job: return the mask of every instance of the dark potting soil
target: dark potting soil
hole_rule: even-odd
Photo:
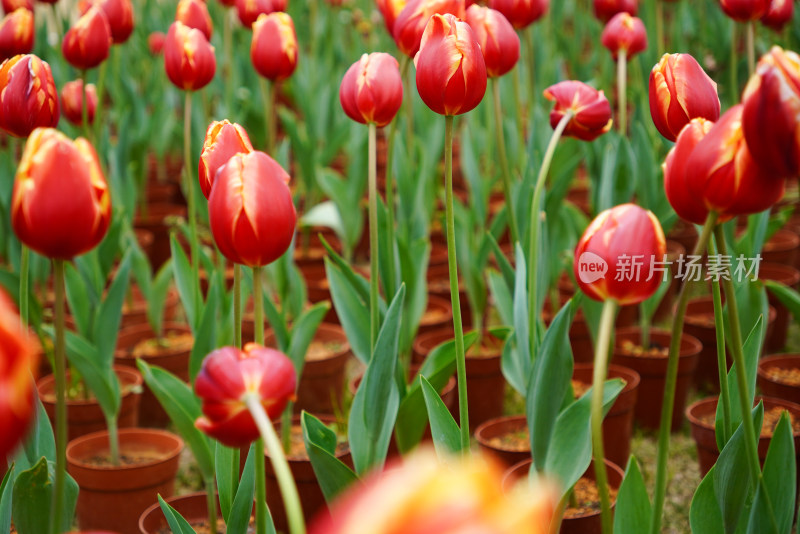
[[[570,505],[565,509],[564,518],[571,518],[601,511],[600,499],[597,486],[594,480],[583,477],[577,482],[573,489],[573,498]],[[609,488],[610,497],[612,503],[616,501],[617,491],[615,488]]]
[[[164,458],[164,454],[158,450],[139,450],[123,452],[120,453],[119,466],[125,467],[139,465],[149,463]],[[103,455],[97,455],[83,459],[82,462],[90,466],[100,468],[111,468],[115,467],[107,454]]]

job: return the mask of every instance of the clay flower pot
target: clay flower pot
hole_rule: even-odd
[[[453,323],[453,317],[451,304],[449,298],[445,299],[437,296],[429,295],[426,309],[421,318],[417,332],[417,336],[419,336],[448,327],[452,329]],[[468,328],[466,322],[463,327]]]
[[[165,501],[195,528],[203,524],[207,524],[208,508],[207,495],[204,491],[185,495],[165,499]],[[139,534],[157,534],[169,529],[168,523],[157,501],[144,511],[139,519]],[[218,497],[216,500],[218,521],[222,517]]]
[[[770,306],[775,308],[776,314],[775,320],[770,334],[766,339],[766,350],[773,352],[781,350],[786,344],[787,337],[790,318],[790,312],[771,291],[767,291],[768,300]],[[762,262],[759,268],[758,279],[776,281],[795,289],[798,289],[800,282],[800,271],[789,264],[775,264]]]
[[[132,326],[149,324],[147,315],[148,303],[137,286],[132,284],[131,289],[123,304],[123,313],[120,325],[121,330]],[[179,295],[176,289],[170,288],[167,293],[164,305],[164,313],[163,320],[168,323],[176,316],[177,310],[180,305],[180,300]]]
[[[137,215],[134,220],[134,228],[147,230],[153,234],[153,240],[149,257],[152,268],[157,271],[160,267],[171,255],[170,244],[170,219],[181,217],[186,218],[186,206],[172,203],[154,203],[148,205],[146,213]]]
[[[697,231],[693,225],[682,220],[678,219],[667,235],[667,239],[677,242],[682,245],[685,251],[693,251],[698,237]]]
[[[431,300],[439,303],[438,308],[441,308],[441,303],[446,303],[448,309],[452,311],[449,274],[447,259],[446,239],[439,251],[443,250],[442,263],[433,263],[440,258],[434,258],[432,249],[428,270],[426,274],[428,286],[428,310],[431,310]],[[459,277],[459,293],[462,322],[465,329],[472,329],[472,315],[464,282]],[[437,326],[425,324],[424,318],[416,335],[419,335],[438,328]],[[452,312],[449,321],[443,321],[441,326],[449,326],[452,330]]]
[[[785,265],[790,265],[798,268],[798,259],[800,259],[800,255],[798,255],[798,249],[800,249],[800,237],[789,230],[783,229],[779,229],[774,233],[770,239],[765,242],[761,253],[762,257],[762,265],[765,263],[775,263]]]
[[[486,421],[475,430],[475,437],[481,449],[498,460],[508,468],[526,460],[530,460],[531,454],[526,415],[515,415],[511,416],[499,417]]]
[[[795,403],[800,404],[800,354],[778,354],[762,358],[758,364],[758,370],[757,383],[761,392],[764,396],[781,399]]]
[[[85,399],[67,399],[68,440],[72,440],[84,435],[106,429],[106,420],[98,402],[92,397]],[[139,420],[141,391],[143,379],[135,367],[115,365],[114,370],[120,382],[122,396],[118,419],[119,428],[137,427]],[[37,382],[38,395],[44,406],[52,425],[55,426],[55,375],[49,375],[44,377]],[[70,374],[67,370],[67,382],[69,383]]]
[[[681,280],[677,278],[678,270],[678,266],[677,262],[678,258],[686,254],[687,251],[682,244],[676,241],[666,240],[667,254],[667,261],[671,262],[670,267],[671,277],[670,286],[664,295],[655,312],[654,319],[661,320],[668,318],[672,312],[674,306],[674,302],[681,284]]]
[[[633,370],[639,374],[641,380],[638,392],[634,419],[642,426],[649,429],[658,429],[660,424],[665,378],[668,360],[665,353],[650,352],[646,355],[638,355],[634,349],[641,343],[641,333],[638,327],[616,329],[615,346],[611,362]],[[675,399],[671,428],[673,432],[679,430],[683,421],[683,411],[695,369],[702,346],[697,338],[684,333],[681,337]],[[671,333],[664,330],[652,329],[650,335],[652,347],[669,348]]]
[[[338,316],[332,302],[332,298],[330,292],[330,285],[328,280],[324,263],[313,261],[307,263],[297,264],[306,284],[307,289],[308,301],[312,304],[326,301],[331,303],[331,307],[326,314],[323,321],[327,323],[336,325],[340,324]],[[252,325],[254,320],[252,313],[246,313],[243,322],[243,340],[247,331],[251,332],[248,339],[252,339]],[[321,249],[327,254],[324,248]]]
[[[96,432],[71,441],[66,449],[68,471],[78,484],[80,489],[77,505],[77,520],[80,528],[110,530],[124,534],[139,534],[139,518],[144,510],[155,502],[159,494],[165,498],[173,494],[175,477],[178,469],[179,457],[184,445],[180,437],[162,430],[133,428],[119,430],[120,454],[132,461],[116,467],[98,462],[98,458],[107,459],[109,452],[107,431]]]

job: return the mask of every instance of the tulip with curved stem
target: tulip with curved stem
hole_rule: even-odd
[[[54,501],[52,511],[50,529],[51,534],[60,534],[62,519],[62,511],[65,499],[67,431],[66,382],[65,320],[65,293],[64,260],[55,259],[53,263],[54,267],[55,317],[55,351],[54,370],[56,386],[56,408],[55,427],[56,449],[56,463],[53,490]]]
[[[494,105],[494,115],[497,145],[502,177],[502,182],[505,196],[512,242],[515,243],[519,241],[519,227],[516,220],[516,216],[512,194],[512,179],[505,148],[503,127],[502,122],[503,118],[500,99],[499,79],[495,77],[492,81],[492,85]]]
[[[276,96],[276,91],[274,82],[268,81],[263,77],[259,77],[259,81],[264,108],[265,118],[266,150],[269,153],[273,153],[276,143],[276,125],[275,118],[276,112],[275,108]]]

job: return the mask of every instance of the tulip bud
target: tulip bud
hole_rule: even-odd
[[[37,345],[33,339],[21,326],[20,318],[13,303],[4,291],[0,290],[0,426],[3,430],[0,434],[0,463],[4,466],[7,458],[24,438],[35,416],[35,403],[34,386],[31,372],[36,366]]]
[[[348,117],[362,124],[375,123],[379,128],[387,125],[395,116],[401,106],[403,98],[403,85],[397,60],[389,54],[382,53],[365,54],[347,70],[341,83],[339,95],[341,105]]]
[[[794,0],[771,0],[767,12],[762,16],[761,21],[764,25],[772,29],[779,33],[787,23],[792,20],[793,16]]]
[[[701,198],[695,196],[691,193],[688,182],[694,178],[694,173],[687,173],[687,163],[691,154],[697,145],[713,127],[714,123],[703,118],[694,118],[681,131],[674,146],[669,152],[662,167],[664,175],[664,183],[667,199],[679,217],[694,224],[704,224],[708,215],[708,210]]]
[[[273,262],[286,252],[294,236],[296,215],[291,193],[288,186],[289,176],[279,164],[263,152],[251,152],[246,154],[236,154],[216,174],[209,198],[209,221],[214,238],[220,251],[232,262],[252,266],[262,266]]]
[[[179,21],[176,21],[170,26],[164,46],[165,67],[169,80],[180,89],[192,91],[200,89],[205,86],[213,79],[216,68],[216,62],[213,47],[202,32],[194,28],[190,28]]]
[[[211,123],[207,130],[200,158],[198,176],[203,194],[208,199],[218,170],[222,167],[235,155],[241,153],[248,153],[254,150],[248,135],[242,126],[226,119],[220,122],[216,121]]]
[[[195,28],[202,32],[210,42],[213,30],[213,23],[204,0],[179,0],[176,10],[175,20],[179,21],[191,28]]]
[[[296,69],[298,58],[298,46],[293,21],[287,13],[275,12],[268,15],[264,14],[260,15],[252,27],[253,31],[250,54],[255,70],[262,76],[272,81],[279,81],[288,78]]]
[[[126,42],[132,33],[134,26],[134,18],[131,0],[104,0],[98,4],[107,17],[111,32],[112,40],[114,44],[120,44]]]
[[[294,366],[288,357],[273,349],[249,343],[242,350],[232,347],[224,347],[211,352],[204,360],[195,382],[195,392],[202,402],[203,417],[197,419],[195,423],[197,428],[231,448],[245,446],[260,437],[258,429],[246,405],[245,399],[247,395],[257,394],[268,416],[273,419],[281,414],[289,401],[294,398],[296,379]]]
[[[762,167],[775,174],[786,177],[795,177],[800,175],[800,56],[791,51],[785,51],[778,47],[774,47],[759,60],[755,73],[748,82],[743,95],[742,102],[744,106],[743,121],[744,135],[751,154]]]
[[[287,0],[235,0],[237,11],[240,21],[244,27],[250,29],[253,24],[261,14],[270,14],[274,12],[284,12],[286,9]]]
[[[4,60],[20,54],[26,54],[32,52],[34,41],[34,20],[32,11],[24,8],[20,8],[6,15],[0,22],[0,59]]]
[[[412,58],[419,51],[423,35],[433,14],[443,15],[448,13],[454,15],[459,19],[465,19],[465,5],[464,0],[409,0],[395,21],[393,37],[398,47],[402,53]]]
[[[480,102],[485,94],[487,83],[487,74],[482,52],[473,32],[468,24],[459,20],[452,14],[441,15],[436,13],[431,18],[423,34],[420,49],[414,59],[416,70],[416,83],[420,96],[427,106],[435,112],[444,115],[456,115],[465,113],[475,108]]]
[[[11,219],[14,230],[20,241],[38,253],[53,259],[68,259],[86,252],[98,245],[105,235],[111,219],[111,199],[107,184],[94,149],[86,139],[78,138],[74,142],[56,130],[48,128],[35,129],[28,139],[16,174],[11,205]]]
[[[385,25],[389,34],[393,36],[394,26],[395,21],[406,4],[406,0],[376,0],[377,7],[383,17]]]
[[[20,8],[24,8],[32,12],[34,11],[34,5],[33,0],[2,0],[1,2],[4,14],[8,14]]]
[[[771,0],[720,0],[720,5],[724,13],[729,17],[739,22],[743,22],[760,19],[767,11]]]
[[[641,19],[634,17],[627,13],[623,12],[613,16],[606,25],[602,33],[601,40],[602,44],[612,53],[612,57],[616,60],[620,51],[624,50],[628,59],[639,53],[643,52],[647,47],[647,37],[645,27]]]
[[[166,39],[166,35],[162,32],[152,32],[148,37],[148,47],[150,51],[151,55],[156,56],[162,54],[164,46]]]
[[[67,62],[77,69],[84,70],[96,67],[108,57],[112,41],[110,25],[104,12],[97,6],[92,6],[67,32],[62,42],[62,52]]]
[[[636,16],[638,12],[638,0],[593,0],[594,13],[597,18],[604,23],[606,23],[614,16],[619,13],[626,12],[632,16]]]
[[[501,76],[511,70],[516,64],[519,58],[520,48],[519,37],[511,24],[502,13],[493,9],[480,6],[476,4],[468,8],[466,14],[466,20],[472,29],[481,48],[484,58],[488,77],[492,78]]]
[[[544,92],[545,99],[555,101],[555,105],[550,115],[550,126],[555,129],[568,110],[572,112],[572,117],[564,130],[563,135],[587,141],[591,141],[610,130],[612,125],[611,108],[609,103],[603,92],[595,89],[582,82],[576,81],[562,81],[547,88]]]
[[[652,120],[661,135],[674,142],[680,131],[692,118],[704,118],[713,122],[719,118],[720,110],[720,103],[717,91],[717,85],[705,72],[695,59],[690,54],[665,54],[651,72],[649,80],[649,103]]]
[[[61,96],[61,103],[64,116],[73,124],[77,126],[81,126],[83,122],[82,111],[84,90],[83,89],[83,81],[79,79],[65,83],[62,89]],[[87,102],[87,114],[89,124],[93,123],[94,119],[97,102],[97,98],[96,89],[94,84],[87,84],[86,88]]]
[[[573,269],[575,278],[581,290],[592,299],[599,301],[612,299],[622,306],[639,303],[653,295],[662,282],[661,274],[651,272],[650,267],[656,262],[662,262],[666,251],[665,237],[661,225],[653,213],[634,204],[623,204],[601,212],[588,226],[575,249]]]
[[[544,16],[549,8],[550,0],[489,0],[489,7],[502,13],[515,29],[523,29]]]
[[[58,96],[49,65],[34,55],[19,55],[4,61],[0,67],[0,127],[8,133],[17,137],[27,137],[36,127],[55,127],[59,120]]]

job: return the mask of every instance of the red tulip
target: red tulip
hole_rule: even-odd
[[[226,7],[231,7],[235,6],[235,1],[237,0],[218,0],[220,4]]]
[[[84,90],[83,89],[83,81],[80,79],[68,82],[63,86],[61,94],[61,103],[64,116],[73,124],[77,126],[82,125],[83,121],[82,111]],[[89,124],[93,123],[97,104],[97,98],[96,89],[94,84],[87,84],[86,88],[87,100],[87,114]]]
[[[252,266],[262,266],[273,262],[286,252],[291,243],[295,231],[296,213],[288,183],[290,178],[281,166],[265,153],[256,151],[245,154],[236,154],[216,174],[209,198],[209,217],[212,233],[220,251],[232,262]]]
[[[550,126],[555,129],[561,120],[568,111],[572,111],[573,115],[562,134],[564,135],[587,141],[591,141],[610,130],[612,125],[611,110],[610,105],[603,92],[596,90],[582,82],[576,81],[562,81],[546,89],[543,94],[547,100],[555,101],[555,105],[550,115]]]
[[[24,8],[20,8],[8,14],[0,21],[0,59],[4,60],[20,54],[26,54],[32,51],[34,43],[34,20],[32,11]]]
[[[764,168],[774,174],[788,178],[800,175],[800,56],[792,51],[785,51],[778,47],[774,47],[759,60],[756,71],[746,86],[742,101],[744,106],[743,119],[744,135],[753,158]]]
[[[118,44],[126,42],[132,33],[134,26],[134,18],[131,0],[103,0],[98,4],[107,17],[111,32],[113,43]]]
[[[346,71],[340,86],[339,96],[341,105],[348,117],[360,123],[374,123],[379,127],[383,127],[392,121],[401,106],[403,98],[403,85],[397,60],[389,54],[382,53],[365,54]]]
[[[5,61],[0,66],[0,127],[8,133],[17,137],[27,137],[36,127],[55,127],[59,120],[58,96],[49,65],[33,54],[16,56]]]
[[[77,69],[84,70],[96,67],[108,57],[112,41],[111,30],[108,20],[104,12],[97,6],[92,6],[67,32],[62,42],[62,52],[67,62]]]
[[[385,25],[390,35],[393,36],[394,24],[398,16],[406,4],[406,0],[376,0],[376,5],[383,17]]]
[[[729,17],[737,21],[743,22],[760,19],[767,11],[770,4],[770,0],[720,0],[720,5],[724,13]]]
[[[34,11],[34,5],[33,0],[1,0],[3,11],[6,15],[7,14],[11,13],[17,9],[24,8],[32,12]]]
[[[681,131],[674,146],[669,152],[663,165],[665,191],[668,200],[679,217],[694,224],[704,224],[708,214],[708,210],[701,198],[694,195],[691,191],[689,183],[695,177],[694,173],[687,173],[687,163],[691,154],[697,145],[713,127],[714,123],[703,118],[694,118]]]
[[[111,199],[108,187],[94,149],[88,141],[82,138],[73,141],[54,129],[42,128],[34,130],[28,139],[16,174],[11,204],[11,220],[15,233],[22,242],[33,250],[47,257],[57,259],[68,259],[86,252],[98,245],[105,235],[111,219]]]
[[[249,29],[261,14],[269,14],[275,12],[284,12],[286,9],[287,0],[235,0],[238,15],[242,25]]]
[[[273,349],[249,343],[242,350],[232,347],[224,347],[211,352],[204,360],[195,382],[195,392],[202,401],[203,417],[197,419],[195,425],[202,431],[229,447],[243,447],[260,437],[259,432],[245,402],[246,395],[257,394],[268,416],[273,419],[280,415],[289,401],[294,399],[296,382],[295,368],[288,357]]]
[[[419,50],[423,36],[432,15],[437,14],[441,15],[448,14],[453,14],[459,19],[465,19],[465,5],[464,0],[409,0],[394,22],[394,30],[393,37],[398,47],[402,53],[412,58]]]
[[[253,31],[250,53],[251,59],[255,69],[260,75],[272,81],[279,81],[290,77],[296,68],[298,59],[298,45],[293,21],[287,13],[277,12],[268,15],[264,14],[260,15],[252,27]]]
[[[761,18],[761,23],[779,33],[787,23],[793,19],[794,0],[770,0],[770,4],[768,10]]]
[[[234,155],[241,153],[248,153],[254,150],[248,135],[242,126],[226,119],[220,122],[216,121],[211,123],[208,128],[200,157],[198,174],[201,188],[204,195],[208,200],[218,170],[224,166]]]
[[[206,85],[213,79],[216,68],[216,62],[213,47],[202,32],[196,29],[190,28],[179,21],[176,21],[170,26],[164,46],[165,67],[169,80],[180,89],[193,91],[200,89]]]
[[[593,0],[594,14],[600,20],[605,23],[609,21],[614,16],[619,13],[625,12],[630,14],[632,16],[636,16],[638,12],[638,0]]]
[[[150,51],[151,55],[156,56],[162,54],[164,46],[166,39],[166,35],[162,32],[152,32],[148,37],[148,47]]]
[[[501,76],[511,70],[516,64],[519,58],[520,48],[519,38],[513,27],[506,17],[498,11],[475,4],[466,9],[466,20],[474,32],[483,54],[488,77],[492,78]]]
[[[619,52],[624,50],[628,59],[639,53],[643,52],[647,47],[647,37],[644,24],[641,19],[632,16],[624,11],[613,16],[606,25],[602,33],[601,40],[602,44],[611,52],[614,59],[616,60]]]
[[[592,299],[599,301],[614,299],[620,306],[636,304],[652,296],[661,284],[662,278],[658,273],[651,276],[650,267],[656,262],[662,262],[666,251],[665,236],[658,220],[653,213],[633,204],[623,204],[602,212],[591,222],[576,246],[573,266],[575,278],[581,290]]]
[[[179,21],[191,28],[195,28],[202,32],[210,42],[213,30],[213,24],[207,6],[203,0],[179,0],[176,10],[175,20]]]
[[[427,106],[435,112],[444,115],[456,115],[465,113],[475,108],[480,102],[485,94],[487,83],[487,74],[482,52],[473,32],[467,23],[459,20],[452,14],[441,15],[437,14],[432,16],[423,34],[420,49],[414,59],[416,68],[416,83],[420,96]]]
[[[720,103],[717,91],[717,85],[690,54],[665,54],[651,72],[649,80],[649,103],[652,120],[661,135],[674,142],[682,128],[693,118],[704,118],[715,122],[720,116]]]
[[[502,13],[515,28],[520,29],[525,28],[545,15],[549,8],[550,0],[489,0],[489,7]]]

